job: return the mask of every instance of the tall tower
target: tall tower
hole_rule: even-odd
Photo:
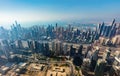
[[[19,49],[23,48],[22,41],[20,40],[17,41],[18,48],[21,48]]]
[[[115,21],[115,19],[114,19],[110,27],[110,31],[108,35],[109,39],[110,38],[112,37],[112,33],[113,33],[116,26]]]
[[[51,41],[52,51],[55,51],[55,42],[53,41],[52,43]]]
[[[63,48],[64,54],[67,54],[67,51],[68,45],[65,43]]]
[[[7,40],[3,40],[1,45],[2,49],[3,52],[6,57],[9,58],[10,54],[9,53],[10,49],[9,48],[8,41]]]
[[[99,34],[100,37],[101,35],[104,27],[104,23],[103,21],[102,25],[99,25],[100,29]]]
[[[97,64],[94,71],[95,72],[95,76],[104,76],[104,69],[106,65],[106,62],[105,61],[100,59],[101,60],[98,60]]]
[[[92,72],[93,71],[94,71],[96,65],[98,60],[98,56],[99,50],[98,48],[93,54],[91,58],[90,68]]]

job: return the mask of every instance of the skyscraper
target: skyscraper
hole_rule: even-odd
[[[99,59],[96,65],[95,69],[94,73],[95,71],[95,76],[104,76],[104,69],[106,65],[106,62],[103,60],[101,60]]]

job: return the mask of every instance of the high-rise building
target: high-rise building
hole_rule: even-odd
[[[80,45],[78,50],[78,54],[81,55],[82,55],[83,47],[83,45]]]
[[[110,27],[110,31],[108,35],[109,39],[110,38],[115,34],[111,34],[114,32],[116,26],[115,21],[115,19],[114,19]]]
[[[63,46],[64,55],[66,55],[68,50],[68,45],[65,43]]]
[[[6,57],[7,58],[9,58],[10,54],[10,49],[8,43],[8,41],[6,40],[2,40],[2,42],[0,46],[1,46],[1,49],[4,54]]]
[[[110,56],[111,52],[111,50],[110,49],[106,49],[106,50],[103,55],[103,59],[106,60],[108,60]]]
[[[115,45],[119,45],[120,43],[120,35],[116,35],[116,36],[112,38],[112,43]]]
[[[105,27],[104,21],[100,26],[99,24],[100,29],[99,30],[99,35],[100,37],[103,31],[104,25]]]
[[[53,41],[51,42],[52,50],[53,51],[55,51],[55,42]]]
[[[99,51],[99,49],[98,49],[92,54],[90,66],[91,71],[94,71],[95,67],[97,63]]]
[[[17,40],[17,46],[19,49],[23,48],[22,41],[21,40]]]
[[[85,54],[85,58],[86,58],[90,50],[91,51],[92,50],[92,46],[90,45],[91,46],[87,46],[87,49]]]
[[[75,47],[74,49],[72,44],[70,47],[70,57],[73,57],[76,53],[76,49]]]
[[[107,63],[103,60],[99,59],[97,62],[94,72],[95,72],[95,76],[104,76],[104,71],[106,64]]]
[[[30,40],[26,41],[28,42],[28,45],[31,50],[34,50],[35,49],[34,42],[35,41]]]

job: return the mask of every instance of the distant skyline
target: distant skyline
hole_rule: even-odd
[[[108,22],[112,21],[113,18],[116,18],[116,20],[120,21],[120,0],[0,0],[0,26],[8,27],[16,20],[24,26],[26,22],[27,27],[29,25],[27,24],[34,23],[30,25],[36,24],[43,23],[43,24],[55,22],[62,22],[62,21],[67,23],[72,22],[78,22],[98,23],[103,21]]]

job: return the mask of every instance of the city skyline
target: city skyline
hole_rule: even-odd
[[[115,1],[111,0],[58,0],[60,1],[52,0],[25,0],[7,0],[3,1],[0,1],[0,26],[9,27],[10,27],[15,20],[16,20],[22,24],[22,26],[30,26],[38,24],[52,24],[54,22],[62,22],[66,23],[73,22],[90,23],[97,23],[105,21],[106,22],[111,22],[111,19],[115,18],[119,21],[120,20],[119,15],[120,11],[119,10],[120,5],[119,7],[120,1],[118,0]]]
[[[0,76],[120,76],[120,9],[119,11],[120,5],[120,0],[0,0]]]

